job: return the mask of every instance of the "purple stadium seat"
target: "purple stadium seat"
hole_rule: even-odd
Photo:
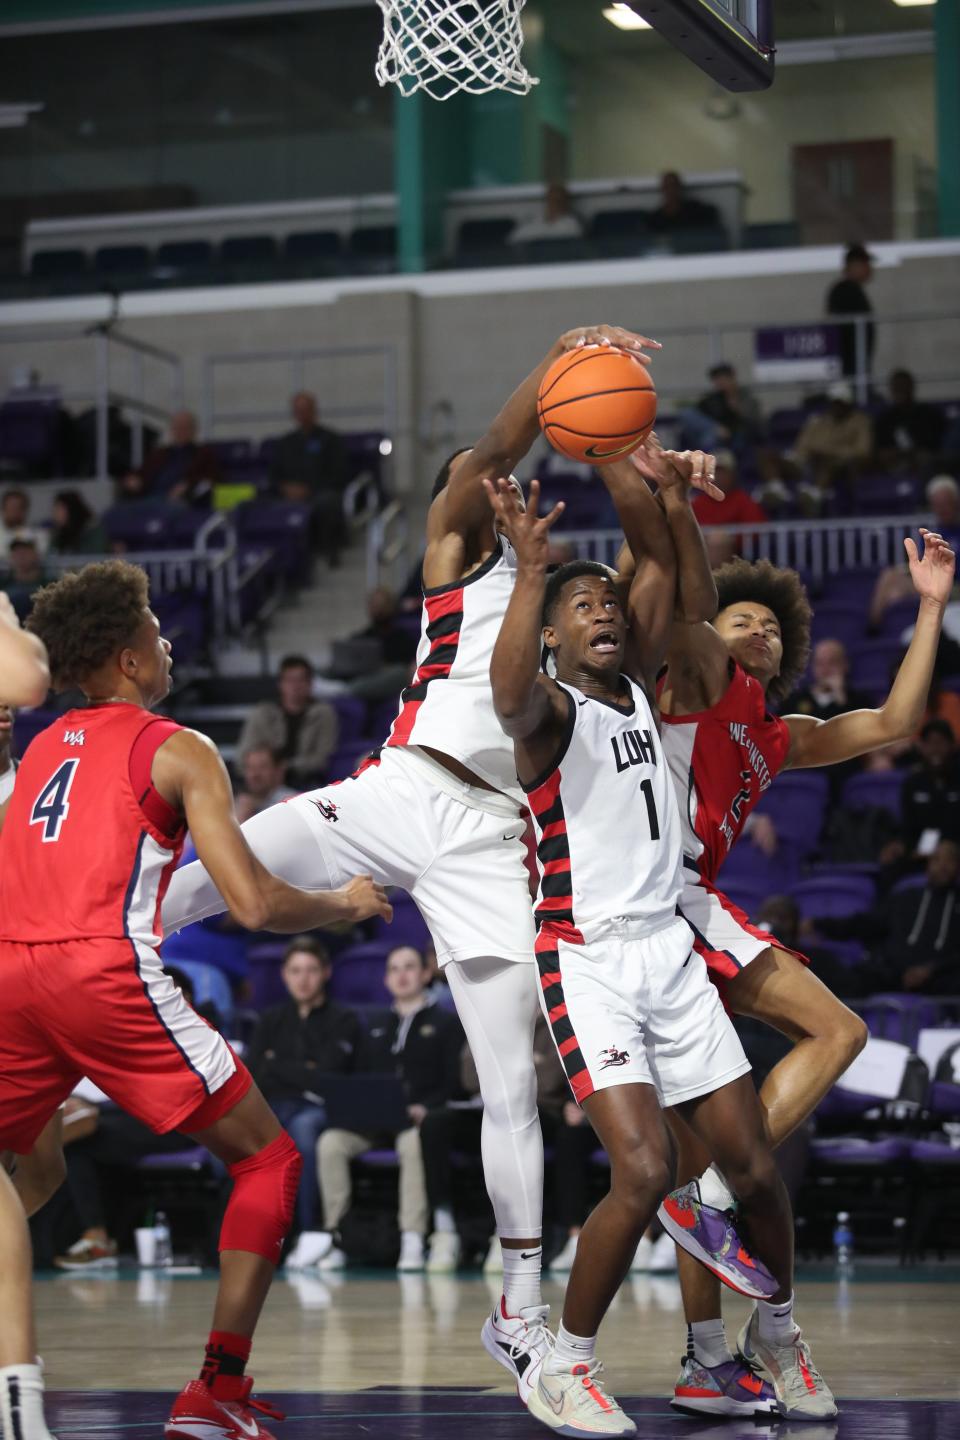
[[[199,1171],[209,1167],[211,1160],[210,1154],[205,1148],[197,1146],[185,1147],[181,1150],[143,1156],[137,1163],[137,1169],[144,1171],[189,1170]]]
[[[899,641],[902,645],[901,637],[906,629],[914,627],[916,622],[918,605],[916,598],[909,598],[891,605],[884,613],[881,624],[882,636]]]
[[[790,889],[791,896],[797,903],[804,918],[827,917],[842,917],[857,914],[870,909],[874,904],[876,896],[874,884],[870,878],[865,876],[827,874],[796,882]]]
[[[857,606],[851,606],[842,602],[838,603],[821,602],[816,605],[813,615],[811,634],[814,643],[827,639],[840,640],[850,653],[862,642],[866,631],[867,619],[866,611]]]
[[[766,885],[734,876],[732,883],[724,883],[724,892],[735,906],[743,910],[752,921],[753,919],[772,892]]]
[[[934,1081],[930,1088],[929,1107],[933,1114],[941,1118],[953,1118],[960,1119],[960,1084],[956,1084],[946,1081]]]
[[[164,500],[145,499],[111,506],[102,517],[102,523],[111,541],[121,542],[130,550],[192,549],[197,532],[206,521],[206,515],[189,507]]]
[[[390,1005],[391,999],[383,980],[387,955],[392,946],[383,940],[351,946],[339,953],[335,960],[329,988],[330,998],[340,1004]]]
[[[199,960],[191,960],[177,957],[169,961],[172,966],[187,976],[193,986],[194,1000],[198,1006],[211,1001],[228,1027],[232,1023],[234,1004],[229,981],[223,971],[215,966]]]
[[[823,579],[821,601],[833,604],[842,604],[852,608],[860,608],[866,615],[877,577],[875,570],[848,570],[826,575]]]
[[[740,840],[733,848],[721,868],[717,887],[726,894],[731,886],[745,884],[749,887],[763,888],[767,895],[782,893],[799,874],[799,862],[797,854],[790,845],[782,845],[772,858],[767,857],[747,838]]]
[[[217,456],[224,468],[229,469],[235,464],[242,464],[252,455],[252,444],[248,439],[239,438],[235,439],[210,441],[210,447]]]
[[[814,1139],[811,1143],[811,1157],[819,1167],[827,1168],[848,1167],[878,1168],[895,1164],[908,1156],[910,1143],[906,1137],[889,1136],[874,1140],[859,1136],[843,1136]]]
[[[258,499],[243,503],[233,512],[239,541],[268,546],[275,551],[281,568],[293,583],[301,583],[306,577],[309,570],[310,535],[310,514],[307,505],[273,499]]]
[[[921,1029],[936,1027],[941,1022],[942,1014],[941,1007],[934,998],[903,993],[886,993],[872,996],[857,1005],[857,1009],[866,1023],[873,1038],[892,1040],[915,1049]]]
[[[878,473],[859,477],[853,485],[854,514],[889,515],[913,510],[917,502],[917,483],[915,478]]]
[[[910,1143],[910,1157],[916,1164],[946,1166],[960,1172],[960,1148],[953,1148],[945,1135],[914,1139]]]
[[[819,773],[805,772],[782,774],[759,802],[757,811],[769,817],[783,843],[794,847],[799,855],[804,856],[816,848],[823,825],[829,787],[827,777]]]
[[[904,647],[898,638],[860,642],[851,657],[850,682],[852,688],[864,690],[882,698],[889,692],[894,670],[902,656]]]
[[[29,473],[52,474],[63,468],[60,450],[61,419],[59,402],[52,401],[7,400],[0,405],[0,456],[4,461],[15,462]]]
[[[369,738],[348,740],[343,739],[331,756],[327,768],[328,779],[330,782],[349,778],[376,747]]]
[[[248,950],[248,968],[252,1007],[259,1010],[281,1002],[288,998],[281,976],[281,965],[287,942],[282,940],[256,943]]]
[[[807,417],[804,410],[796,408],[784,408],[773,411],[768,422],[768,435],[771,444],[778,448],[788,448],[793,445]]]
[[[852,776],[844,785],[841,798],[842,804],[845,808],[855,811],[876,807],[887,811],[896,818],[900,816],[903,774],[897,770],[888,771],[868,772]]]
[[[367,707],[365,702],[350,695],[335,695],[328,698],[328,702],[335,710],[337,714],[341,744],[345,743],[352,737],[357,737],[364,733]]]
[[[432,943],[426,923],[415,903],[405,891],[393,890],[389,897],[394,911],[393,920],[389,923],[379,919],[375,923],[374,933],[378,942],[385,943],[391,947],[399,945],[411,945],[422,951]]]

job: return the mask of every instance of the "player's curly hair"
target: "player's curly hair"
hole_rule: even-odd
[[[754,562],[737,557],[713,572],[718,594],[718,613],[739,602],[751,602],[767,606],[775,614],[780,627],[783,650],[780,673],[768,687],[768,698],[777,704],[791,693],[806,668],[810,653],[811,608],[804,585],[794,570],[777,568],[766,559]]]
[[[83,686],[85,680],[123,647],[131,643],[144,618],[144,609],[149,605],[149,584],[147,574],[137,566],[121,560],[90,563],[77,572],[69,572],[38,591],[26,626],[44,642],[48,652],[53,688],[60,690]]]

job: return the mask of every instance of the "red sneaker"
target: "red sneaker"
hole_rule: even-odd
[[[205,1382],[196,1379],[187,1384],[176,1399],[165,1427],[165,1440],[275,1440],[274,1435],[261,1424],[258,1414],[283,1421],[285,1415],[267,1402],[250,1398],[253,1382],[251,1377],[233,1379],[220,1376],[216,1397]]]

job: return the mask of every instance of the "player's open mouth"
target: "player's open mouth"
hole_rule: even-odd
[[[602,631],[590,640],[590,648],[600,653],[613,653],[619,649],[619,641],[614,631]]]

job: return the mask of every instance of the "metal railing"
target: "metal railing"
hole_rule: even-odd
[[[749,560],[767,559],[777,566],[796,569],[818,586],[826,576],[853,570],[881,570],[904,562],[903,540],[929,521],[929,515],[920,515],[818,520],[795,520],[758,525],[704,526],[705,535],[731,536],[738,554]],[[620,530],[558,532],[557,541],[571,545],[577,558],[594,559],[613,566],[624,538]]]
[[[98,325],[77,329],[39,327],[22,331],[0,330],[0,345],[22,352],[21,364],[43,370],[37,353],[43,345],[81,342],[92,351],[85,371],[93,376],[92,386],[44,387],[44,392],[66,405],[89,406],[95,410],[95,478],[109,478],[109,424],[111,407],[118,407],[126,413],[132,432],[131,463],[139,467],[144,455],[144,425],[152,420],[165,424],[172,414],[184,407],[183,365],[178,355],[119,331],[111,320]],[[114,383],[118,352],[128,360],[129,372],[121,386]],[[150,362],[160,367],[167,400],[157,401],[157,376],[146,372]]]
[[[401,572],[406,563],[409,531],[408,520],[405,508],[399,500],[393,500],[378,514],[374,516],[367,530],[366,553],[366,575],[368,592],[382,583],[395,590],[405,581],[406,575]]]

